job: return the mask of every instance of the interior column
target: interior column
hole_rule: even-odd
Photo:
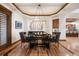
[[[62,15],[60,15],[59,18],[59,32],[61,32],[60,36],[60,40],[66,40],[66,16]]]

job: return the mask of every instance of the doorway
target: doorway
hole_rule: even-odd
[[[79,31],[79,19],[77,18],[67,18],[66,21],[66,37],[78,37]]]

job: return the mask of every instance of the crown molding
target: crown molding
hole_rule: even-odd
[[[29,16],[50,16],[58,14],[58,13],[66,7],[69,3],[65,3],[57,12],[49,14],[43,15],[44,14],[40,15],[35,15],[37,14],[32,15],[24,12],[14,3],[11,4],[16,7],[21,13]]]

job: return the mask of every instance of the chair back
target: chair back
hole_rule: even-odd
[[[22,42],[25,42],[26,41],[26,37],[25,36],[26,32],[20,32],[19,35],[20,33],[20,38]]]
[[[43,41],[49,41],[49,37],[47,34],[45,36],[44,34]]]
[[[54,37],[53,35],[51,41],[54,42],[59,42],[60,34],[62,33],[58,32],[55,32],[53,33]]]
[[[29,41],[34,41],[35,39],[32,33],[31,35],[30,33],[29,37]]]
[[[55,42],[58,42],[60,37],[60,34],[62,33],[58,32],[57,31],[56,36]]]

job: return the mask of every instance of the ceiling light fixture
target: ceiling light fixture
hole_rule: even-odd
[[[36,14],[39,14],[40,15],[40,10],[38,9],[41,9],[41,5],[39,3],[36,8]],[[40,16],[35,16],[34,17],[35,19],[33,20],[40,20]]]

